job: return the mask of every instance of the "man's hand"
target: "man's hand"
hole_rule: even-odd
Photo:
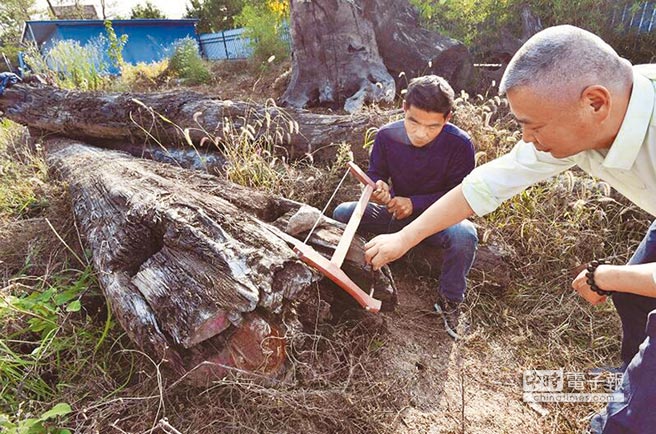
[[[412,202],[410,198],[396,196],[390,200],[387,204],[387,210],[392,214],[395,219],[400,220],[408,217],[413,213],[413,207]]]
[[[381,205],[385,205],[391,200],[390,188],[388,184],[381,180],[376,181],[376,188],[373,192],[371,197],[374,202]]]
[[[404,255],[411,246],[404,238],[402,232],[398,232],[390,234],[385,234],[377,236],[365,244],[365,261],[373,266],[373,270],[379,270],[382,266],[399,258]]]
[[[580,296],[593,305],[597,305],[606,301],[608,297],[600,295],[593,291],[587,283],[587,279],[586,275],[587,271],[585,269],[579,273],[572,283],[572,287],[578,292]]]

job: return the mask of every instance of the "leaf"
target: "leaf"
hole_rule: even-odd
[[[76,300],[72,302],[66,307],[66,311],[69,312],[76,312],[80,311],[81,307],[81,303],[80,300]]]
[[[41,415],[40,419],[41,421],[53,418],[59,416],[63,416],[68,414],[72,412],[70,405],[66,403],[57,403],[53,408],[46,412]]]
[[[72,287],[54,296],[54,301],[57,306],[60,306],[72,300],[78,296],[80,291],[77,287]]]

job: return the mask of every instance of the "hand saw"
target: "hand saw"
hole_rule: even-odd
[[[347,223],[345,230],[330,260],[321,255],[306,243],[295,244],[294,250],[302,261],[315,268],[352,296],[362,307],[371,312],[379,312],[381,305],[381,301],[373,297],[373,290],[368,294],[352,281],[341,268],[369,200],[376,187],[375,183],[353,162],[348,162],[348,172],[357,178],[360,182],[364,184],[364,188],[352,215]]]

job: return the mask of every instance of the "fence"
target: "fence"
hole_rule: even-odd
[[[199,35],[201,51],[204,56],[210,60],[235,59],[242,59],[247,58],[252,54],[252,50],[249,38],[243,36],[244,28],[227,30],[217,33],[203,34]],[[283,25],[281,39],[291,45],[291,40],[287,26]]]
[[[614,8],[611,20],[611,25],[622,31],[633,28],[641,32],[651,32],[652,30],[656,30],[656,2],[651,1],[641,2],[638,6],[625,5],[622,9]]]
[[[250,40],[243,36],[244,28],[223,31],[218,33],[202,34],[199,36],[202,53],[208,60],[235,59],[240,59],[249,57],[252,53],[252,49],[250,45]]]

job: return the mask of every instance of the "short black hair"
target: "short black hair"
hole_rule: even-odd
[[[424,111],[440,113],[446,116],[451,113],[454,107],[454,91],[450,85],[443,77],[435,75],[426,75],[412,79],[408,86],[405,101],[408,106],[412,105]]]

